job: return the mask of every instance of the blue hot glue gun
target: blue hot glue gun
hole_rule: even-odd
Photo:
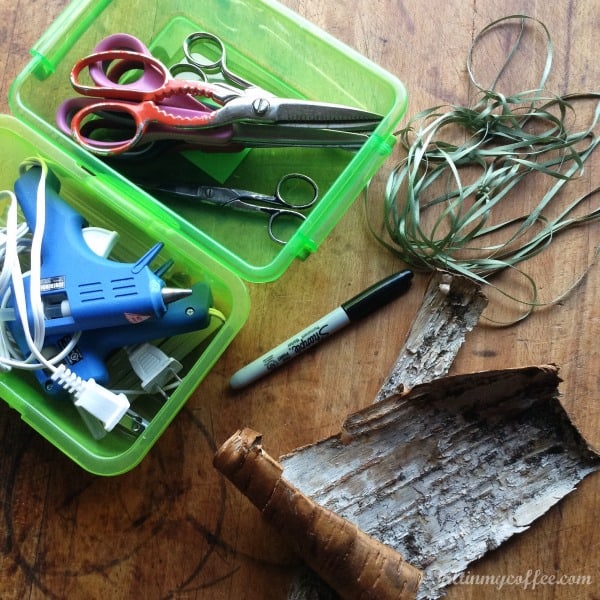
[[[209,310],[212,305],[212,297],[210,288],[207,283],[199,282],[192,286],[190,296],[170,303],[166,314],[159,320],[147,320],[135,325],[125,325],[84,331],[73,348],[63,361],[73,373],[83,379],[91,379],[104,386],[109,385],[109,375],[106,365],[106,360],[114,350],[206,328],[210,324],[211,318]],[[52,396],[62,395],[65,390],[44,370],[36,370],[35,375],[46,392]],[[73,335],[60,335],[58,336],[46,336],[44,350],[51,355],[56,355],[68,345]],[[20,327],[10,324],[11,332],[23,354],[28,353],[28,347]]]
[[[172,289],[165,287],[164,281],[148,267],[163,247],[159,242],[135,263],[125,263],[109,260],[93,251],[86,241],[84,231],[87,224],[84,218],[59,197],[60,184],[53,172],[48,172],[45,189],[46,195],[46,214],[42,247],[42,268],[41,277],[42,299],[46,320],[45,324],[47,335],[72,334],[78,331],[138,323],[150,319],[159,319],[166,313],[167,304],[190,294],[189,290]],[[31,232],[36,228],[36,196],[42,169],[35,165],[21,175],[15,184],[15,192]],[[29,294],[29,277],[24,276],[25,292]],[[28,319],[32,323],[32,316],[28,305]]]
[[[57,395],[65,389],[75,395],[75,405],[88,411],[102,422],[106,431],[110,431],[129,409],[127,398],[101,389],[110,382],[105,361],[114,350],[206,328],[211,320],[212,297],[210,287],[202,282],[194,284],[191,289],[168,288],[162,278],[171,264],[167,263],[154,271],[149,267],[164,245],[158,243],[135,263],[116,262],[107,258],[116,237],[114,232],[88,227],[83,217],[59,197],[60,183],[52,171],[47,171],[44,188],[45,195],[43,233],[41,240],[41,299],[45,331],[42,354],[54,356],[69,345],[71,349],[60,367],[50,372],[43,368],[34,371],[43,388],[49,395]],[[23,172],[15,184],[15,193],[30,230],[35,232],[38,216],[37,196],[43,172],[36,164]],[[31,276],[27,274],[22,276],[26,299],[25,306],[18,306],[11,296],[9,303],[15,310],[15,320],[6,323],[23,356],[29,355],[30,350],[22,324],[24,317],[32,330],[35,316],[30,300]]]

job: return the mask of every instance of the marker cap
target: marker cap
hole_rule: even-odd
[[[363,318],[401,295],[408,290],[411,284],[413,276],[413,272],[409,270],[404,270],[389,277],[375,284],[341,305],[342,309],[348,314],[349,320],[354,321]]]

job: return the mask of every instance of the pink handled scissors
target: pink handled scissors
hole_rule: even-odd
[[[380,115],[347,106],[296,99],[279,98],[247,82],[241,89],[219,83],[174,78],[167,67],[151,55],[142,42],[126,34],[114,34],[100,42],[93,53],[77,62],[71,73],[72,87],[83,96],[76,100],[66,100],[57,111],[57,124],[81,145],[93,153],[106,156],[129,152],[144,140],[171,138],[206,146],[224,148],[294,146],[359,148],[382,119]],[[83,80],[86,72],[90,80]]]
[[[128,147],[124,144],[131,140],[135,126],[131,118],[122,114],[105,112],[97,114],[97,118],[88,118],[78,127],[76,139],[89,150],[99,155],[114,155],[123,153]],[[232,127],[210,128],[204,133],[167,128],[158,124],[150,124],[145,132],[143,144],[140,151],[127,151],[128,155],[143,156],[154,141],[168,139],[181,141],[193,147],[219,148],[226,151],[239,151],[242,147],[231,139],[234,132]],[[147,64],[141,72],[136,69],[136,64],[124,60],[92,62],[88,68],[90,79],[98,86],[109,88],[120,82],[135,70],[136,77],[132,83],[121,83],[122,88],[132,87],[150,90],[160,87],[164,83],[165,75],[163,68],[153,68]],[[56,122],[60,130],[71,137],[73,117],[83,108],[93,105],[97,106],[98,99],[93,97],[77,96],[63,101],[56,112]],[[93,54],[115,50],[123,50],[151,56],[150,50],[137,37],[124,33],[107,35],[94,49]],[[178,95],[170,98],[168,102],[170,110],[183,115],[189,110],[209,112],[210,109],[189,95]]]
[[[198,96],[209,99],[214,99],[214,91],[210,84],[172,78],[167,68],[156,59],[148,55],[126,50],[110,50],[89,55],[77,62],[71,73],[71,83],[74,89],[83,96],[97,98],[97,102],[84,105],[81,109],[74,113],[70,122],[71,132],[76,141],[84,147],[100,154],[104,149],[82,133],[91,118],[108,115],[114,118],[129,119],[133,124],[131,137],[120,144],[111,145],[110,154],[116,154],[130,150],[141,141],[152,124],[178,129],[201,128],[210,127],[217,115],[217,111],[208,110],[200,103],[196,101],[196,110],[180,108],[174,111],[168,104],[169,98],[181,96],[187,97]],[[117,62],[112,71],[122,74],[135,69],[141,69],[143,73],[151,72],[156,83],[152,85],[131,83],[121,83],[114,81],[87,84],[80,81],[82,72],[94,65]]]

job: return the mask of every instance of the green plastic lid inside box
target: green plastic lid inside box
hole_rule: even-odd
[[[64,197],[93,224],[120,232],[122,243],[117,249],[117,259],[126,261],[158,241],[165,242],[165,257],[175,260],[174,279],[209,281],[217,308],[227,317],[223,327],[191,336],[184,345],[185,374],[181,385],[161,404],[154,408],[148,429],[136,440],[111,434],[96,442],[82,426],[71,406],[58,405],[43,396],[34,380],[13,371],[0,377],[1,396],[21,413],[22,417],[51,442],[87,470],[108,476],[128,471],[142,459],[245,322],[249,309],[247,292],[242,281],[268,282],[277,280],[295,258],[304,259],[318,247],[391,152],[394,144],[393,130],[406,111],[406,91],[398,79],[282,5],[270,0],[204,0],[200,3],[183,0],[145,2],[143,12],[126,0],[73,0],[32,49],[33,58],[13,83],[8,101],[15,117],[0,118],[0,137],[5,157],[0,172],[3,189],[12,188],[20,161],[35,154],[46,158],[61,180]],[[140,38],[167,67],[183,60],[183,38],[196,31],[207,31],[220,37],[226,47],[228,68],[277,95],[349,105],[381,114],[384,118],[360,150],[325,148],[257,148],[237,153],[188,152],[164,157],[153,166],[102,160],[90,154],[57,129],[54,118],[59,103],[74,95],[68,75],[77,60],[91,53],[98,42],[112,33],[127,33]],[[170,184],[179,178],[272,194],[279,179],[289,173],[302,173],[313,179],[319,187],[319,199],[285,245],[275,243],[267,234],[268,219],[180,200],[174,201],[151,195],[133,182],[148,172]]]

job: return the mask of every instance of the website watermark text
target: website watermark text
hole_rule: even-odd
[[[594,581],[592,575],[582,574],[545,573],[539,569],[529,569],[523,574],[475,574],[468,571],[453,575],[440,575],[438,579],[441,586],[456,585],[491,586],[498,590],[509,587],[517,587],[531,591],[547,586],[591,586]]]

